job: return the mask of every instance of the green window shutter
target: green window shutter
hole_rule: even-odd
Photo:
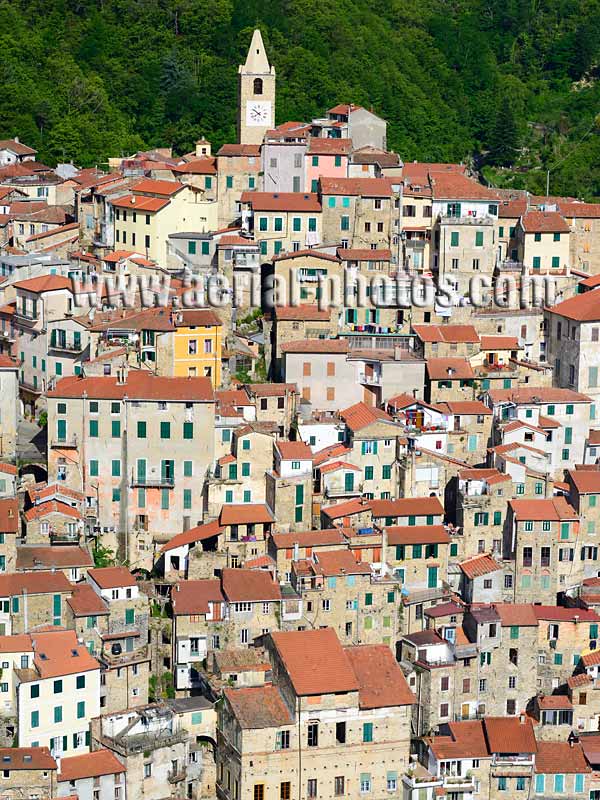
[[[248,462],[242,462],[242,477],[246,477],[250,476],[250,463]]]
[[[126,625],[130,625],[134,624],[135,614],[135,610],[132,608],[127,608],[125,611],[125,623]]]
[[[383,465],[382,470],[382,478],[385,479],[390,479],[391,477],[391,465]]]
[[[146,490],[143,488],[139,488],[138,491],[138,507],[142,509],[145,508],[146,504]]]
[[[192,507],[192,489],[184,489],[183,494],[183,506],[185,510],[190,510]]]
[[[170,422],[164,422],[164,421],[160,423],[160,439],[170,439]]]
[[[96,420],[90,420],[89,423],[89,434],[90,438],[97,438],[99,434],[98,433],[98,421]]]
[[[369,743],[373,741],[373,723],[369,722],[367,723],[363,723],[363,743]]]
[[[147,425],[146,421],[137,421],[137,437],[145,439],[147,436]]]
[[[567,522],[563,522],[562,524],[561,522],[560,538],[563,539],[568,539],[569,537],[569,523]]]
[[[413,559],[421,558],[422,556],[422,545],[420,544],[416,544],[412,546],[412,555]]]
[[[202,241],[201,244],[201,251],[202,255],[210,255],[210,243],[207,241]]]
[[[183,422],[183,439],[187,439],[189,440],[193,439],[193,422]]]
[[[120,488],[113,488],[112,493],[112,501],[115,502],[120,502],[121,496]]]
[[[450,556],[455,558],[458,554],[458,544],[454,542],[450,544]]]
[[[296,505],[300,505],[304,503],[304,487],[301,483],[295,487],[295,501]]]
[[[98,461],[96,460],[90,460],[90,464],[89,468],[90,476],[94,477],[98,476],[99,472],[98,465]]]
[[[373,594],[371,593],[366,593],[365,596],[365,605],[370,607],[373,603]]]
[[[226,176],[226,188],[229,189],[233,188],[233,176]]]
[[[541,266],[541,259],[539,256],[535,256],[534,255],[532,264],[534,269],[539,269]]]
[[[114,419],[111,423],[111,432],[112,438],[120,438],[121,432],[120,425],[120,421]]]
[[[404,560],[405,556],[405,549],[404,545],[396,545],[396,553],[395,551],[396,560],[400,561]]]
[[[566,414],[569,415],[573,415],[574,411],[574,407],[572,404],[568,404],[567,406],[566,404]]]
[[[82,720],[85,716],[85,701],[78,701],[77,704],[77,718]]]
[[[556,256],[553,256],[552,259],[551,264],[552,268],[559,268],[560,266],[560,257]]]
[[[184,477],[191,477],[193,474],[193,462],[186,459],[183,463],[183,471]]]
[[[416,516],[412,515],[411,514],[408,518],[408,525],[411,526],[416,526]]]
[[[62,722],[62,706],[55,706],[54,709],[54,723],[58,723]]]
[[[519,638],[519,627],[517,626],[511,626],[510,629],[510,639],[515,640]]]
[[[459,232],[451,232],[451,247],[455,247],[459,246]]]
[[[590,628],[589,635],[590,640],[594,640],[598,639],[598,624],[592,623],[594,624],[590,624]]]
[[[302,522],[303,518],[303,507],[298,505],[295,509],[294,520],[297,523]]]
[[[493,520],[493,526],[497,526],[501,525],[502,521],[502,512],[500,511],[494,511]]]
[[[230,463],[228,472],[230,481],[231,480],[237,480],[237,464],[231,464]]]
[[[301,231],[301,218],[295,217],[293,219],[293,232],[297,232]]]
[[[571,427],[565,427],[564,443],[567,444],[572,444],[572,432],[573,432]]]
[[[169,490],[164,487],[161,491],[161,510],[169,510]]]
[[[475,245],[478,247],[482,247],[484,244],[484,235],[483,231],[477,231],[475,237]]]
[[[374,476],[374,470],[373,466],[366,466],[364,470],[365,476],[365,480],[372,480]]]
[[[114,477],[120,477],[121,471],[121,464],[119,459],[113,459],[111,463],[111,475]]]

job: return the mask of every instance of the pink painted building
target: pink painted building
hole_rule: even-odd
[[[319,177],[344,178],[348,176],[349,155],[352,147],[351,139],[343,139],[311,137],[308,142],[305,158],[306,162],[306,192],[317,192]]]

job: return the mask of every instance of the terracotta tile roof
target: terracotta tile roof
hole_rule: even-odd
[[[586,667],[600,664],[600,651],[596,650],[591,652],[584,654],[581,659],[584,667]]]
[[[600,203],[587,203],[577,202],[561,201],[559,205],[561,214],[565,217],[570,218],[600,218]]]
[[[433,163],[413,161],[404,163],[402,169],[402,178],[409,183],[414,183],[427,184],[431,173],[445,172],[466,174],[467,170],[466,166],[462,164],[448,163]]]
[[[294,724],[294,719],[283,698],[278,688],[271,685],[234,689],[225,689],[224,694],[241,728],[246,729],[279,728]]]
[[[305,339],[301,340],[287,342],[282,345],[281,350],[284,353],[293,353],[300,354],[304,353],[325,354],[343,354],[348,352],[348,342],[344,339]]]
[[[429,358],[426,363],[426,367],[429,380],[458,380],[473,379],[475,375],[471,366],[468,360],[461,358]]]
[[[452,601],[432,606],[424,611],[424,615],[435,619],[442,617],[464,614],[465,608]]]
[[[490,756],[481,720],[449,722],[450,735],[429,737],[425,739],[431,748],[437,760],[446,759],[475,758],[486,758]]]
[[[496,335],[481,335],[480,346],[481,350],[515,350],[519,349],[519,342],[517,337]]]
[[[328,550],[320,552],[317,554],[313,553],[313,571],[324,576],[338,576],[347,574],[354,575],[360,574],[371,575],[371,569],[369,564],[356,561],[352,552],[348,549],[342,549],[340,550]]]
[[[341,461],[334,461],[336,462],[329,463],[319,467],[321,475],[325,474],[342,469],[346,470],[350,470],[360,472],[362,471],[360,467],[354,465],[347,462]]]
[[[586,673],[581,673],[576,675],[570,676],[567,680],[567,686],[571,689],[576,688],[587,685],[593,683],[593,679]]]
[[[472,557],[462,562],[458,565],[462,572],[471,580],[478,577],[495,572],[503,568],[490,556],[486,554],[481,554]]]
[[[206,327],[221,326],[222,322],[215,312],[209,309],[182,309],[175,312],[173,321],[176,328],[187,327]]]
[[[213,175],[217,173],[216,162],[216,157],[200,157],[202,158],[197,158],[183,164],[178,165],[172,168],[173,173],[174,172],[185,174],[204,174]]]
[[[586,760],[582,744],[583,738],[581,742],[574,742],[572,746],[569,742],[558,742],[542,741],[538,742],[535,763],[535,772],[539,774],[570,774],[574,773],[580,774],[593,772]]]
[[[276,533],[272,534],[271,538],[274,545],[277,550],[288,549],[292,549],[297,542],[299,547],[312,547],[329,546],[339,544],[344,544],[346,540],[344,535],[340,529],[336,528],[328,529],[288,533]]]
[[[557,212],[532,211],[530,210],[523,215],[521,219],[521,225],[526,233],[548,233],[552,232],[567,233],[571,232],[569,226],[561,215]]]
[[[210,579],[206,580],[185,580],[176,584],[171,595],[173,611],[174,615],[203,615],[209,613],[209,603],[223,603],[225,600],[219,579]]]
[[[5,533],[16,533],[19,529],[18,498],[2,498],[0,501],[0,532]]]
[[[537,747],[535,736],[530,718],[526,716],[523,721],[518,717],[487,717],[482,721],[490,753],[502,754],[507,753],[536,753]]]
[[[400,410],[415,405],[425,407],[439,412],[441,410],[436,406],[428,403],[421,399],[405,393],[402,393],[389,398],[386,402],[386,405],[392,407],[396,410]]]
[[[331,262],[339,263],[338,257],[327,252],[310,248],[301,250],[285,252],[273,257],[272,261],[276,262],[308,257]]]
[[[224,526],[235,524],[262,523],[269,523],[274,521],[274,517],[266,505],[260,504],[227,504],[222,507],[219,518],[220,524]]]
[[[253,240],[234,234],[227,235],[223,235],[218,241],[217,245],[219,248],[223,248],[239,246],[254,247],[258,248],[258,244]]]
[[[79,229],[79,222],[73,222],[53,228],[47,231],[43,231],[27,238],[27,242],[40,240],[46,238],[66,232],[77,230]]]
[[[4,462],[0,462],[0,473],[4,473],[13,475],[17,476],[17,467],[12,464]]]
[[[223,532],[224,528],[215,520],[214,521],[191,528],[175,536],[168,542],[163,545],[159,551],[163,553],[185,545],[193,544],[218,535]]]
[[[131,587],[136,585],[136,581],[127,568],[123,566],[115,566],[111,567],[97,568],[88,571],[88,576],[92,578],[95,583],[102,589],[108,589],[124,587]]]
[[[527,212],[528,206],[528,202],[527,198],[524,194],[523,196],[503,200],[500,204],[498,210],[498,216],[501,218],[508,218],[517,219]]]
[[[46,569],[55,568],[61,569],[75,567],[92,567],[94,562],[89,552],[80,546],[38,546],[24,545],[17,548],[16,566],[17,570],[34,569],[42,568]]]
[[[251,204],[254,211],[264,212],[275,211],[290,211],[300,213],[321,213],[321,205],[318,194],[308,193],[304,194],[300,193],[288,192],[271,193],[265,192],[246,191],[241,194],[240,202],[243,203]]]
[[[29,652],[33,651],[31,636],[30,634],[20,634],[16,635],[0,636],[0,653],[8,653]]]
[[[389,526],[385,528],[387,535],[387,540],[389,545],[425,544],[448,544],[450,541],[450,537],[443,525],[422,525],[420,526]]]
[[[345,502],[334,505],[320,508],[322,513],[323,513],[331,519],[338,519],[347,516],[360,513],[370,512],[371,510],[369,502],[360,498],[356,498]]]
[[[424,324],[412,326],[414,332],[421,341],[431,343],[439,342],[452,343],[479,343],[480,338],[475,327],[470,325],[451,324],[447,325]]]
[[[444,401],[437,404],[439,409],[454,415],[481,415],[488,416],[493,414],[492,410],[479,400],[466,400],[462,401]]]
[[[214,395],[217,402],[220,404],[224,403],[230,406],[247,406],[252,407],[254,404],[247,395],[243,389],[234,390],[217,390]]]
[[[138,211],[155,213],[163,209],[169,204],[170,200],[146,196],[129,194],[124,196],[107,200],[111,205],[118,208],[130,209]]]
[[[348,155],[352,149],[352,139],[337,138],[309,137],[307,145],[307,155]]]
[[[594,290],[575,295],[551,307],[549,311],[571,320],[585,322],[600,321],[600,290]]]
[[[442,172],[436,172],[434,173],[430,171],[430,182],[434,199],[439,200],[454,200],[497,201],[500,199],[498,193],[492,190],[456,171]]]
[[[571,709],[572,711],[573,706],[569,698],[565,695],[546,695],[537,697],[537,702],[541,710],[564,709]]]
[[[579,393],[567,388],[545,387],[526,387],[528,388],[506,389],[495,389],[488,392],[493,404],[509,401],[517,404],[532,404],[590,402],[592,401],[587,395]]]
[[[458,476],[461,480],[469,480],[484,481],[488,483],[505,482],[503,481],[511,480],[510,475],[500,472],[494,468],[467,468],[459,471]]]
[[[14,288],[28,291],[37,294],[49,291],[54,291],[67,289],[72,290],[72,282],[69,278],[58,275],[46,275],[15,282],[13,285]]]
[[[34,664],[41,678],[48,678],[100,669],[100,663],[92,656],[84,645],[79,644],[75,631],[58,630],[49,632],[38,632],[32,635],[34,650]]]
[[[164,197],[169,197],[177,193],[184,188],[184,184],[178,181],[159,180],[151,179],[143,179],[131,185],[131,191],[135,193],[156,195]]]
[[[541,499],[510,499],[509,504],[518,520],[549,521],[554,521],[578,519],[578,515],[571,505],[561,496]]]
[[[260,145],[240,144],[224,144],[217,153],[217,156],[224,156],[228,157],[237,156],[256,157],[260,156]]]
[[[568,474],[576,488],[579,494],[592,493],[600,493],[600,471],[592,470],[569,470]]]
[[[533,604],[494,603],[494,607],[501,620],[501,626],[506,627],[518,626],[521,627],[538,627],[538,619],[533,609]]]
[[[6,139],[4,140],[0,140],[0,149],[4,149],[9,150],[17,155],[34,155],[38,151],[14,139]],[[44,750],[47,748],[41,748]]]
[[[600,429],[589,430],[588,441],[590,445],[600,445]]]
[[[270,636],[288,674],[296,695],[305,696],[352,692],[359,690],[360,684],[354,672],[350,659],[342,647],[333,628],[323,628],[302,631],[272,632]]]
[[[294,441],[277,440],[274,446],[278,451],[282,460],[308,460],[312,461],[313,457],[311,449],[306,443],[300,440]]]
[[[49,500],[32,507],[24,512],[24,517],[27,522],[35,520],[41,519],[51,514],[60,514],[75,519],[82,519],[82,514],[78,509],[66,503],[55,500]]]
[[[294,383],[270,382],[266,383],[245,384],[245,390],[257,397],[281,397],[291,393],[294,394],[298,392],[297,385]]]
[[[102,749],[85,754],[60,758],[60,772],[57,777],[57,782],[72,781],[106,775],[117,774],[126,772],[126,768],[118,759],[112,751],[105,749]]]
[[[413,498],[401,498],[394,500],[374,500],[370,501],[370,506],[374,517],[388,517],[421,516],[432,515],[436,516],[444,514],[444,509],[438,497],[417,497]]]
[[[324,196],[331,195],[357,196],[370,197],[390,197],[392,193],[390,180],[386,178],[341,178],[321,177],[320,180],[321,191]]]
[[[351,430],[355,432],[359,431],[371,424],[383,421],[393,422],[392,418],[384,411],[374,406],[368,406],[362,401],[339,412],[340,416]]]
[[[305,304],[296,307],[290,306],[280,307],[282,306],[275,306],[275,316],[278,321],[329,321],[331,314],[330,310],[320,310],[317,305],[311,305]]]
[[[318,466],[326,462],[330,459],[345,455],[351,452],[352,449],[341,443],[335,443],[320,450],[313,454],[313,465]]]
[[[255,557],[245,561],[243,565],[245,569],[268,569],[276,567],[276,563],[272,557],[268,555],[260,555],[262,556]]]
[[[54,390],[48,392],[48,397],[65,398],[80,398],[85,391],[89,399],[122,399],[126,397],[131,400],[186,401],[213,402],[214,394],[210,379],[203,377],[170,377],[158,376],[142,370],[130,370],[124,383],[119,383],[116,376],[92,376],[88,377],[72,376],[63,378],[57,382]]]
[[[222,569],[222,590],[228,602],[251,602],[272,601],[281,600],[281,591],[278,583],[274,582],[269,572],[261,570],[241,569]]]
[[[63,572],[49,572],[21,573],[5,573],[0,575],[0,597],[9,597],[20,594],[25,591],[29,594],[39,594],[71,592],[73,585],[68,581]]]
[[[71,597],[67,598],[67,603],[76,617],[83,616],[91,616],[108,615],[109,611],[108,607],[104,600],[96,593],[90,584],[86,583],[77,583],[74,588]]]
[[[337,253],[340,259],[344,261],[391,261],[391,250],[387,249],[348,249],[338,248]]]
[[[55,759],[51,755],[48,747],[19,747],[17,748],[0,748],[0,761],[3,765],[3,769],[7,769],[12,771],[21,770],[56,770],[57,766]],[[2,144],[0,141],[0,149]]]
[[[404,675],[390,649],[387,645],[374,644],[348,647],[344,648],[353,670],[358,680],[359,688],[359,708],[364,709],[370,709],[411,705],[416,702],[415,698],[406,681]]]
[[[533,605],[533,609],[538,620],[564,622],[600,622],[600,616],[594,611],[575,607],[571,608],[556,606]]]

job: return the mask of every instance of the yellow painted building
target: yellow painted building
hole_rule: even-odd
[[[175,320],[175,329],[172,335],[173,345],[172,376],[210,377],[214,388],[221,384],[222,328],[221,322],[212,310],[198,310],[186,310],[179,312]]]

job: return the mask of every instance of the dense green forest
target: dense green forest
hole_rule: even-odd
[[[593,198],[600,195],[600,0],[182,0],[0,0],[0,138],[16,135],[39,150],[39,158],[49,164],[71,159],[85,166],[105,162],[108,157],[151,146],[172,146],[176,152],[187,152],[202,133],[216,145],[235,140],[237,65],[244,60],[253,27],[260,26],[278,77],[277,121],[311,118],[337,102],[350,101],[370,107],[388,120],[388,144],[406,160],[472,160],[494,184],[542,191],[547,169],[551,170],[551,192]]]

